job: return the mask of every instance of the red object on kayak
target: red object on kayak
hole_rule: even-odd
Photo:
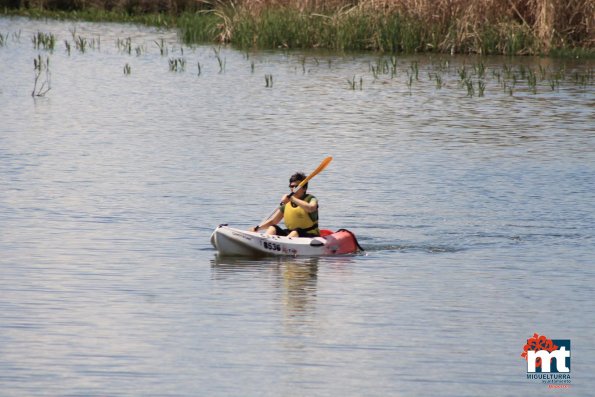
[[[354,234],[350,231],[345,229],[339,229],[339,230],[328,235],[323,237],[326,240],[325,247],[328,253],[333,254],[344,254],[351,253],[359,251],[363,251],[356,239]]]

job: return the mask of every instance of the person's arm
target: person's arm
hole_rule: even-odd
[[[265,229],[269,227],[270,226],[278,224],[283,218],[283,212],[279,209],[277,209],[272,217],[270,218],[262,224],[251,228],[248,230],[255,232],[261,229]]]
[[[306,211],[306,212],[311,213],[317,210],[318,206],[318,201],[314,198],[309,202],[299,199],[294,196],[290,197],[290,201],[302,208]]]

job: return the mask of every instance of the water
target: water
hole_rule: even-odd
[[[458,80],[457,69],[474,65],[476,58],[448,57],[442,89],[429,79],[441,57],[399,57],[397,75],[381,74],[375,80],[370,70],[379,60],[375,54],[249,52],[221,48],[222,72],[212,46],[181,47],[174,32],[116,24],[96,24],[0,18],[0,31],[8,37],[0,52],[0,385],[2,396],[215,396],[390,395],[493,396],[542,395],[548,387],[526,378],[526,363],[520,356],[526,340],[535,333],[572,341],[572,395],[588,396],[595,383],[594,237],[595,155],[594,84],[576,85],[569,76],[552,91],[547,80],[540,81],[536,94],[519,82],[510,96],[491,73],[506,64],[556,70],[564,66],[568,75],[593,71],[593,63],[535,59],[486,58],[486,95],[470,97]],[[322,228],[348,228],[356,233],[367,254],[337,258],[239,259],[218,258],[209,243],[210,232],[221,222],[248,229],[272,211],[286,189],[288,176],[299,170],[309,173],[329,154],[335,157],[330,166],[312,181],[310,189],[321,201]],[[32,58],[50,56],[51,89],[44,97],[32,98],[33,81]],[[58,42],[52,52],[34,49],[30,38],[39,31],[55,33]],[[82,54],[73,45],[72,34],[101,42]],[[185,72],[169,72],[169,59],[185,58]],[[419,64],[419,79],[407,84],[413,61]],[[130,55],[115,44],[129,37],[133,40]],[[162,57],[155,42],[163,38],[169,52]],[[273,75],[273,88],[265,88],[265,74]],[[65,50],[64,39],[72,44],[70,56]],[[355,77],[355,91],[346,83]]]

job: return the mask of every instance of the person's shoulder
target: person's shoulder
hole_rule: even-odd
[[[307,201],[309,202],[313,200],[318,201],[316,197],[317,196],[311,195],[313,194],[308,194],[307,197]]]

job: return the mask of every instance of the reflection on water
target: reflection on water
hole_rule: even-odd
[[[269,274],[276,285],[282,292],[281,302],[286,320],[290,322],[293,317],[300,317],[300,321],[304,321],[302,317],[315,310],[318,267],[319,258],[315,257],[307,258],[276,258],[255,260],[240,258],[216,256],[212,262],[213,277],[217,279],[233,277],[236,273],[254,273],[265,272]]]
[[[318,259],[313,258],[304,263],[297,263],[293,262],[287,263],[282,267],[282,275],[284,290],[285,291],[283,302],[287,312],[290,317],[303,315],[315,309],[318,265]]]

